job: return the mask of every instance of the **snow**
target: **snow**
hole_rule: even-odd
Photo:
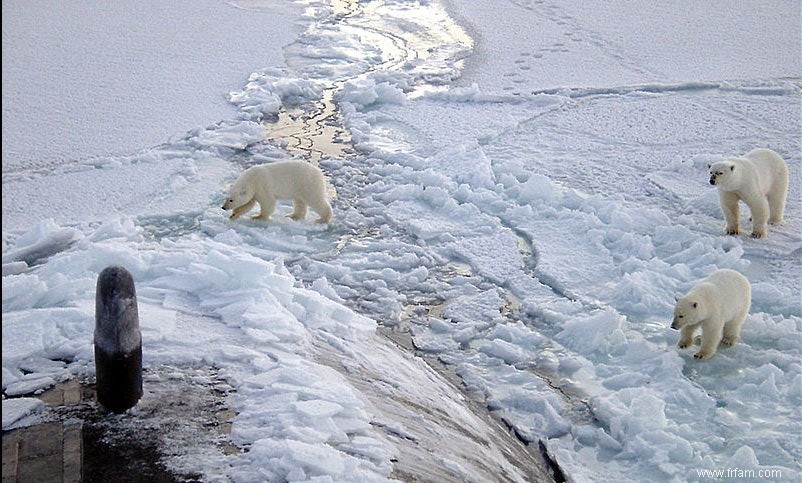
[[[210,480],[271,481],[279,480],[382,481],[411,475],[424,480],[531,479],[526,452],[500,436],[499,419],[525,441],[541,445],[570,481],[705,481],[700,470],[777,470],[785,482],[800,474],[802,365],[800,137],[800,13],[794,2],[635,2],[567,1],[328,2],[297,2],[173,2],[131,24],[129,2],[88,6],[3,2],[3,430],[27,424],[41,407],[29,396],[60,381],[94,372],[92,341],[96,276],[109,264],[127,267],[136,282],[145,366],[213,366],[233,389],[225,403],[236,412],[230,437],[243,453],[200,457],[188,466]],[[285,110],[308,109],[333,97],[352,148],[343,156],[323,156],[320,164],[337,193],[331,225],[291,221],[289,204],[280,205],[272,221],[228,220],[220,206],[229,183],[248,166],[297,156],[288,143],[269,141],[265,132]],[[784,156],[792,175],[784,226],[770,227],[768,239],[726,236],[716,194],[705,178],[708,162],[767,146]],[[669,328],[674,299],[717,268],[737,269],[752,282],[753,302],[739,343],[702,362],[676,347],[679,334]]]
[[[301,25],[295,25],[301,7],[290,2],[206,1],[180,0],[167,8],[159,1],[131,2],[118,6],[93,1],[76,7],[54,0],[35,5],[20,1],[3,4],[3,57],[21,61],[3,64],[3,174],[10,168],[51,168],[92,159],[122,156],[185,136],[187,131],[231,118],[236,112],[227,101],[228,89],[241,86],[254,69],[270,65],[279,65],[283,62],[282,46],[289,43],[301,32]]]
[[[26,397],[21,397],[17,398],[4,400],[2,407],[2,420],[3,428],[10,427],[15,424],[17,424],[23,419],[34,415],[38,412],[44,410],[44,403],[40,400],[36,398]]]

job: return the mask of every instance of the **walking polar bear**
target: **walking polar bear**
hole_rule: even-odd
[[[718,269],[706,278],[701,280],[685,295],[677,298],[671,328],[681,330],[678,348],[686,348],[693,343],[695,330],[702,327],[701,348],[694,356],[695,359],[708,359],[716,353],[719,343],[729,346],[736,344],[740,338],[740,331],[750,309],[751,303],[751,286],[748,280],[738,272],[730,269]]]
[[[740,157],[726,158],[709,166],[710,184],[717,186],[722,211],[726,221],[726,233],[732,235],[739,234],[739,200],[743,200],[750,209],[753,227],[751,237],[758,238],[766,236],[768,223],[776,225],[782,224],[789,180],[787,163],[774,151],[762,148],[753,150]]]
[[[292,160],[254,166],[244,171],[231,187],[229,194],[222,207],[225,210],[232,210],[230,219],[236,219],[248,211],[258,202],[261,213],[252,218],[267,221],[273,213],[278,200],[294,200],[294,210],[290,217],[295,220],[304,220],[309,206],[319,215],[318,223],[328,223],[332,215],[332,208],[326,198],[327,184],[323,173],[318,167],[306,162]]]

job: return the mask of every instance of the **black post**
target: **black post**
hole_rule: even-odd
[[[123,266],[113,265],[105,268],[98,277],[96,293],[96,322],[94,334],[94,345],[98,402],[107,409],[116,413],[121,413],[137,404],[143,393],[142,384],[142,357],[141,334],[139,327],[137,301],[133,277]]]

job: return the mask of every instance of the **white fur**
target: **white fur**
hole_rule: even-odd
[[[273,163],[254,166],[244,171],[232,186],[229,195],[223,205],[224,210],[233,210],[230,219],[235,219],[248,211],[258,202],[261,213],[252,218],[268,221],[275,209],[277,200],[294,200],[294,210],[290,217],[299,221],[306,217],[308,206],[320,215],[317,223],[328,223],[332,215],[332,209],[326,198],[327,184],[323,173],[318,167],[303,161],[282,161]]]
[[[741,328],[748,314],[751,304],[751,286],[748,280],[738,272],[730,269],[718,269],[706,278],[701,280],[685,295],[677,298],[671,328],[681,330],[681,336],[678,344],[678,348],[685,348],[692,344],[696,329],[702,327],[701,349],[693,357],[697,359],[707,359],[716,353],[719,342],[729,347],[739,341]]]
[[[776,225],[782,224],[789,180],[787,163],[774,151],[762,148],[753,150],[740,157],[728,158],[713,164],[709,167],[710,183],[717,186],[722,210],[726,221],[726,234],[739,234],[739,201],[743,200],[750,209],[753,227],[752,236],[758,238],[766,236],[768,223]]]

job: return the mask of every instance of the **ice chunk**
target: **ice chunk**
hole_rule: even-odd
[[[24,424],[23,418],[34,415],[41,412],[45,406],[41,400],[34,398],[11,398],[2,400],[2,427],[3,431],[9,430]]]

